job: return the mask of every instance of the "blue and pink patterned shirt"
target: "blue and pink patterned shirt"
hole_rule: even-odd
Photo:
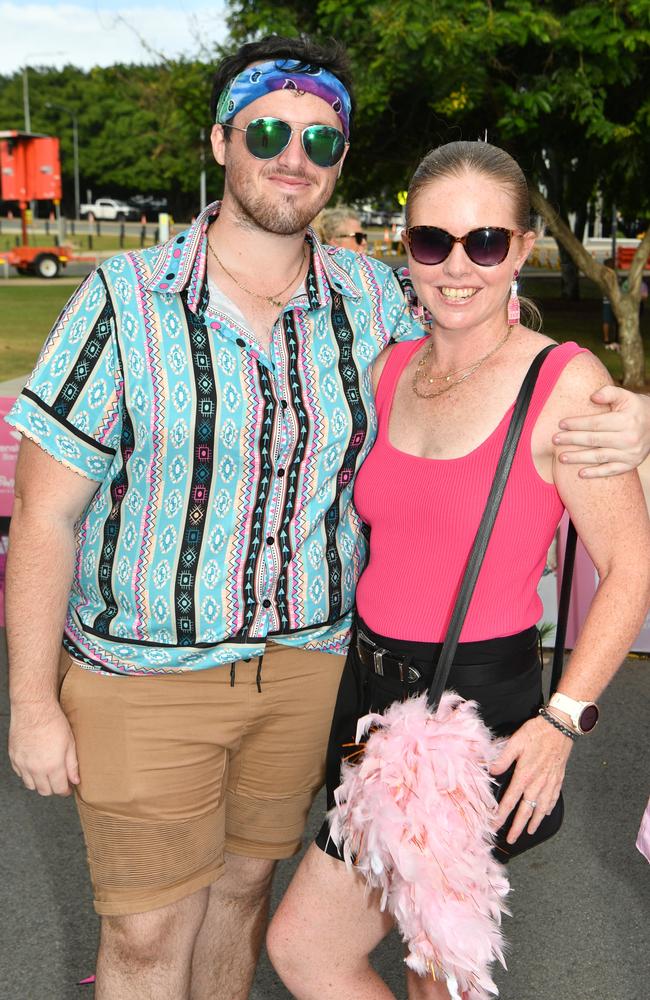
[[[366,538],[352,500],[353,475],[370,450],[377,430],[369,368],[390,340],[422,336],[421,329],[411,318],[398,280],[391,268],[357,253],[323,247],[309,230],[310,264],[304,288],[287,304],[275,325],[268,353],[254,340],[235,311],[210,307],[206,269],[206,229],[219,210],[210,205],[190,228],[163,245],[112,257],[87,278],[62,311],[8,420],[55,459],[99,484],[77,527],[77,555],[63,643],[74,657],[94,669],[133,674],[200,669],[262,654],[267,636],[283,643],[342,653],[348,641],[356,584],[366,560]]]

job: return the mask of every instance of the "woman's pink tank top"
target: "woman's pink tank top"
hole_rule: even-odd
[[[431,459],[414,456],[391,446],[388,434],[389,418],[398,378],[421,342],[415,341],[395,345],[381,375],[377,391],[378,434],[374,445],[357,475],[354,496],[359,513],[371,529],[370,559],[357,588],[357,606],[360,616],[374,632],[398,639],[427,642],[443,642],[469,552],[486,502],[515,402],[486,440],[468,455],[453,459]],[[535,468],[531,452],[531,434],[540,413],[566,364],[584,349],[571,342],[560,345],[547,356],[540,371],[506,489],[461,636],[461,641],[476,641],[518,633],[540,621],[543,606],[536,591],[550,545],[564,509],[555,486],[544,481]]]

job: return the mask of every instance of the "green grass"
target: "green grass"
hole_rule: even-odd
[[[44,340],[63,306],[74,290],[73,286],[55,281],[38,284],[6,285],[0,279],[0,381],[20,376],[31,370]],[[536,301],[542,311],[544,322],[544,332],[558,341],[574,340],[593,351],[603,362],[615,380],[620,381],[622,373],[620,356],[603,348],[601,333],[601,302],[598,290],[591,282],[585,282],[581,288],[583,299],[577,303],[570,303],[559,298],[559,279],[526,277],[524,293]],[[642,325],[645,342],[650,342],[650,310],[646,309]],[[650,381],[650,362],[646,370]]]
[[[89,246],[88,236],[77,233],[74,237],[69,235],[63,241],[66,246],[72,246],[79,255],[90,254],[96,251],[113,251],[137,249],[142,246],[139,233],[125,236],[123,247],[119,246],[119,237],[115,235],[92,235],[92,247]],[[54,234],[36,233],[29,235],[29,246],[54,246]],[[1,234],[0,239],[0,254],[5,253],[17,245],[15,234]],[[151,234],[146,237],[144,246],[150,246],[154,245],[153,230],[150,230]],[[23,242],[19,238],[18,243]]]
[[[43,343],[61,309],[74,290],[74,286],[53,281],[37,285],[7,286],[0,282],[0,381],[11,379],[28,373],[32,368]]]

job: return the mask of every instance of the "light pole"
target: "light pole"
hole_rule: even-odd
[[[36,52],[26,53],[25,58],[25,63],[22,70],[23,85],[24,127],[26,132],[31,132],[31,123],[30,108],[28,70],[29,66],[28,60],[35,57],[59,55],[64,55],[64,51],[55,51],[53,52]]]
[[[77,113],[68,107],[58,103],[52,102],[46,102],[45,107],[50,108],[56,108],[70,114],[72,121],[73,155],[74,187],[75,219],[79,219],[80,201],[79,157],[78,154],[78,118]]]

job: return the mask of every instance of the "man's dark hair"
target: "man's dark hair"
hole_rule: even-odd
[[[269,35],[257,41],[244,44],[233,54],[223,59],[216,70],[213,82],[210,106],[212,123],[214,124],[219,97],[230,81],[249,65],[276,59],[296,59],[305,67],[316,66],[327,70],[337,77],[349,93],[352,105],[351,119],[354,111],[354,99],[352,89],[352,77],[349,61],[344,46],[333,38],[318,43],[305,34],[298,37],[291,37],[276,35]],[[226,128],[225,136],[228,140],[230,131]]]

